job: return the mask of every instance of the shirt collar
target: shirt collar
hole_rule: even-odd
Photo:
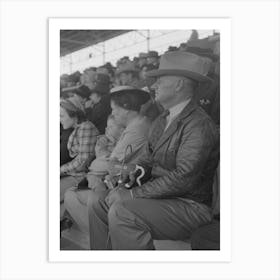
[[[169,109],[169,112],[168,119],[173,119],[178,116],[189,103],[191,100],[191,98],[189,98],[189,99],[174,106]]]

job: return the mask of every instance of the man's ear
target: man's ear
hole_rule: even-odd
[[[175,92],[180,92],[184,86],[184,80],[182,79],[178,79],[175,85]]]

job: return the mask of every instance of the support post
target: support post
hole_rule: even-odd
[[[106,56],[105,42],[103,42],[103,66],[105,63],[106,59],[105,54]]]
[[[150,30],[147,30],[147,52],[151,51],[150,50]]]

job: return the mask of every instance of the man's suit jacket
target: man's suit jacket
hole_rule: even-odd
[[[191,101],[169,126],[161,136],[153,134],[162,118],[158,117],[154,122],[152,126],[148,144],[144,155],[139,163],[145,165],[152,167],[152,179],[140,187],[133,188],[132,193],[135,198],[172,198],[176,197],[183,198],[187,198],[211,206],[213,177],[219,161],[219,133],[215,124],[207,114],[196,104],[194,100]]]

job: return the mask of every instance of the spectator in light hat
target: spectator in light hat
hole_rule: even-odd
[[[159,63],[158,59],[159,61],[159,56],[157,51],[149,51],[147,55],[147,64],[149,65],[151,64],[157,67],[158,68]]]
[[[133,62],[127,62],[123,64],[122,64],[117,68],[116,72],[116,76],[118,77],[120,84],[121,85],[126,85],[136,87],[138,88],[139,80],[139,70],[135,65]]]
[[[147,53],[141,52],[139,55],[139,56],[138,66],[141,70],[143,66],[147,64]]]

